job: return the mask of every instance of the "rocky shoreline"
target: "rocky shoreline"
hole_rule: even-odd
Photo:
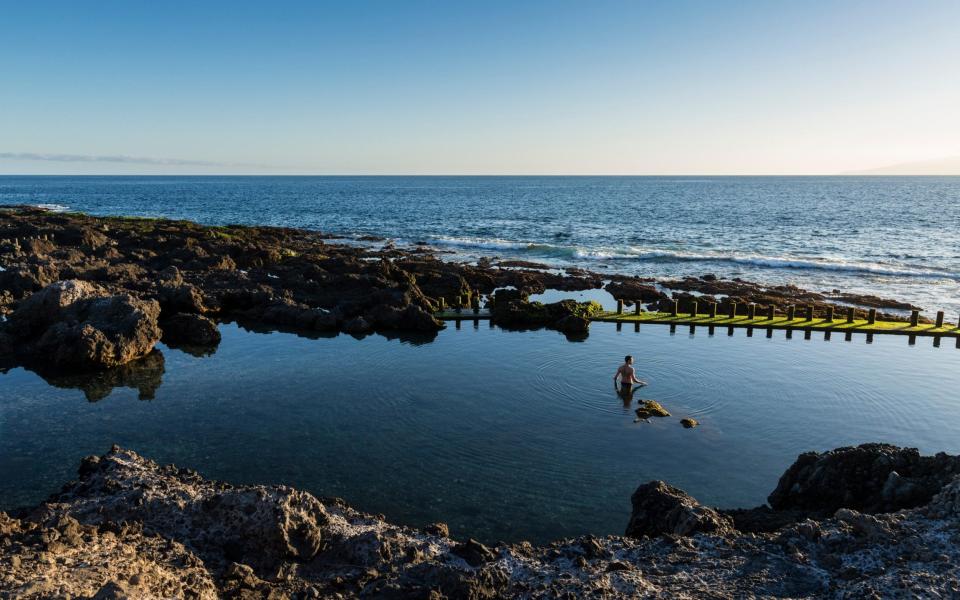
[[[546,305],[529,301],[529,296],[549,290],[578,291],[604,288],[617,299],[666,309],[676,299],[684,311],[693,301],[718,303],[721,313],[733,302],[743,310],[748,303],[777,306],[781,311],[794,304],[813,306],[817,315],[836,303],[900,310],[913,307],[894,300],[845,294],[838,290],[825,294],[788,286],[769,287],[740,280],[720,280],[708,274],[698,278],[660,281],[570,269],[561,272],[533,262],[481,260],[477,265],[443,260],[442,252],[423,245],[401,250],[390,243],[361,247],[316,231],[269,227],[203,226],[192,222],[58,213],[29,206],[0,207],[0,334],[0,368],[24,366],[47,376],[115,368],[148,357],[158,341],[199,354],[212,351],[219,342],[217,320],[237,320],[252,327],[283,328],[314,335],[386,333],[429,338],[445,325],[433,316],[442,307],[487,305],[498,325],[511,328],[553,327],[571,336],[585,336],[599,305],[568,300]]]
[[[419,530],[388,523],[383,517],[360,513],[339,499],[321,498],[284,486],[236,486],[208,480],[190,469],[159,465],[121,447],[82,460],[78,478],[39,506],[0,516],[0,598],[506,598],[761,597],[828,598],[958,597],[960,584],[960,456],[923,457],[916,451],[878,443],[802,455],[784,474],[766,507],[725,512],[700,505],[694,498],[661,481],[638,486],[624,536],[584,537],[537,546],[526,543],[487,546],[472,540],[452,540],[442,522]]]

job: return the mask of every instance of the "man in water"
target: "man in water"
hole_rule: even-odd
[[[618,377],[620,381],[620,386],[619,390],[625,401],[629,401],[632,396],[632,387],[634,384],[641,385],[647,385],[644,381],[637,379],[633,365],[633,359],[632,355],[627,355],[624,359],[624,363],[618,368],[614,376],[614,382],[616,389]]]

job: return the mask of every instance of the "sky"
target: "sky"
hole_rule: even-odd
[[[195,174],[829,174],[960,157],[960,1],[715,1],[341,2],[0,1],[0,174]]]

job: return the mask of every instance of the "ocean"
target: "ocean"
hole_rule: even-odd
[[[721,277],[738,277],[770,285],[793,284],[813,290],[867,293],[909,301],[928,310],[960,311],[960,177],[251,177],[73,177],[1,176],[0,204],[26,203],[94,214],[150,216],[188,219],[207,224],[268,224],[315,229],[356,238],[363,235],[383,236],[400,245],[426,242],[447,252],[451,260],[474,260],[483,256],[525,259],[560,267],[577,266],[600,272],[667,278],[711,273]]]

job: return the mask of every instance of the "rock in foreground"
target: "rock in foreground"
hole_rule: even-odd
[[[797,522],[770,533],[739,533],[723,513],[702,506],[682,491],[657,481],[640,487],[635,494],[630,537],[583,537],[538,547],[525,543],[489,547],[474,540],[457,542],[449,538],[445,526],[435,523],[425,532],[398,526],[352,509],[339,500],[324,500],[288,487],[236,486],[206,480],[193,471],[158,464],[115,446],[108,454],[83,460],[79,479],[37,508],[11,516],[0,513],[0,597],[34,598],[71,597],[413,598],[706,597],[857,598],[903,596],[956,597],[959,593],[960,480],[951,480],[926,505],[897,513],[869,515],[844,507],[828,518]]]

